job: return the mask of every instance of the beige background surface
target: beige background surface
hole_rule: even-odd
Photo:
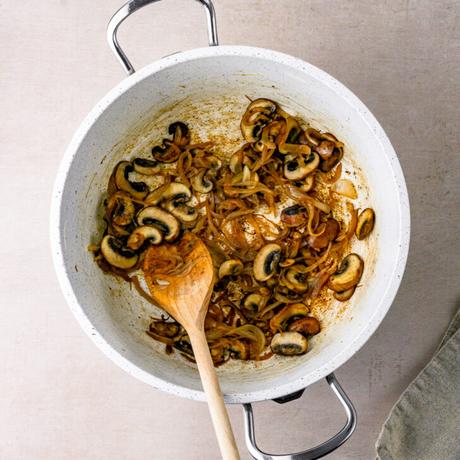
[[[62,0],[58,1],[0,1],[0,40],[2,44],[0,71],[0,98],[2,111],[0,161],[1,226],[0,265],[0,459],[191,459],[218,459],[218,452],[205,405],[160,393],[128,376],[103,356],[77,326],[58,288],[51,262],[48,239],[48,217],[52,183],[65,148],[78,124],[99,98],[125,76],[105,43],[105,25],[121,1]],[[387,413],[403,389],[429,359],[460,300],[459,202],[460,6],[457,1],[407,0],[380,1],[300,0],[263,1],[215,0],[221,43],[267,47],[298,56],[326,70],[351,88],[377,116],[397,150],[407,179],[412,208],[413,237],[407,271],[395,303],[373,338],[336,373],[357,407],[360,421],[355,435],[330,459],[372,459],[375,440]],[[323,382],[310,387],[302,399],[283,406],[270,402],[257,404],[255,411],[260,446],[269,451],[296,451],[323,440],[339,428],[345,416]],[[120,39],[137,67],[172,52],[206,44],[203,10],[191,0],[166,0],[135,15],[121,30]],[[244,458],[249,458],[243,443],[241,406],[229,409]]]

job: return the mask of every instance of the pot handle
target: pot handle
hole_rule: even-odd
[[[134,12],[149,4],[157,2],[161,0],[130,0],[123,5],[112,17],[109,22],[107,28],[107,38],[109,46],[125,70],[129,75],[134,74],[135,70],[131,63],[118,42],[117,35],[118,28],[123,21]],[[218,46],[218,41],[216,19],[214,7],[211,0],[196,0],[205,7],[207,18],[208,34],[209,46]]]
[[[340,385],[333,372],[326,377],[327,382],[343,406],[347,416],[347,421],[342,429],[330,439],[315,447],[301,452],[290,454],[269,454],[265,453],[258,448],[255,438],[254,421],[251,403],[243,404],[245,415],[245,434],[246,444],[249,451],[253,458],[257,460],[311,460],[318,459],[328,454],[336,449],[344,443],[352,434],[356,428],[357,418],[357,413],[352,403]],[[287,397],[276,402],[286,402],[292,399]],[[295,394],[296,398],[302,395],[302,391]]]

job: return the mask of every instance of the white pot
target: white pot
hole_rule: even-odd
[[[408,251],[410,222],[408,198],[404,179],[395,151],[377,120],[353,93],[327,73],[299,59],[270,50],[238,46],[213,46],[174,54],[151,64],[122,81],[99,102],[85,119],[74,136],[64,156],[54,188],[51,217],[51,243],[57,275],[67,301],[81,326],[108,357],[133,376],[161,390],[191,399],[204,400],[198,373],[193,365],[178,357],[167,356],[162,347],[144,334],[152,309],[125,283],[105,274],[97,267],[87,246],[101,235],[101,202],[112,167],[130,151],[143,153],[143,144],[151,137],[161,138],[169,121],[182,120],[205,133],[212,129],[237,136],[239,118],[247,102],[244,96],[268,97],[277,101],[285,108],[332,132],[345,142],[346,152],[354,161],[347,165],[358,174],[356,180],[362,184],[362,204],[373,207],[377,216],[375,229],[369,242],[357,247],[357,251],[365,252],[366,267],[363,284],[346,309],[336,318],[324,319],[328,324],[306,355],[296,358],[274,358],[257,364],[234,362],[217,370],[227,403],[245,403],[282,397],[304,388],[331,373],[349,359],[372,335],[388,311],[401,281]],[[339,306],[332,306],[335,314]]]

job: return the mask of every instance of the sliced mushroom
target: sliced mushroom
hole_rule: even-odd
[[[101,250],[102,254],[108,263],[113,266],[122,269],[128,269],[133,267],[137,263],[138,259],[138,255],[134,252],[128,249],[123,247],[122,243],[114,237],[110,235],[106,235],[102,240],[101,245]]]
[[[281,248],[278,244],[272,243],[266,245],[261,248],[255,257],[254,261],[253,270],[254,276],[256,280],[261,282],[266,281],[271,278],[274,274],[277,268],[281,255]]]
[[[362,211],[358,217],[355,233],[358,239],[361,240],[365,239],[372,231],[374,227],[375,219],[375,214],[372,208],[367,208]]]
[[[323,160],[328,160],[326,159],[330,158],[333,153],[335,146],[335,142],[329,141],[331,140],[322,140],[319,145],[315,148],[316,151],[320,156]]]
[[[156,161],[142,158],[135,158],[132,163],[135,171],[140,174],[145,175],[149,175],[147,176],[153,175],[159,172],[162,166]]]
[[[144,201],[148,205],[158,205],[162,201],[174,200],[176,202],[180,202],[184,203],[190,200],[192,196],[190,189],[184,184],[177,182],[173,182],[168,184],[163,185],[157,188],[148,194]]]
[[[129,175],[134,169],[131,163],[127,161],[120,161],[116,167],[114,173],[116,187],[120,190],[124,191],[128,193],[136,199],[142,200],[148,193],[148,188],[145,182],[131,182],[129,179]]]
[[[190,181],[193,189],[201,193],[208,193],[212,190],[214,185],[207,175],[209,171],[205,170],[203,170],[191,178]]]
[[[171,163],[175,161],[179,158],[181,151],[178,145],[171,141],[167,139],[163,139],[163,144],[160,146],[154,146],[152,149],[152,154],[155,160],[164,163]]]
[[[243,269],[243,264],[241,260],[237,259],[229,259],[231,260],[227,260],[220,265],[218,273],[219,278],[224,278],[222,277],[228,276],[237,275],[241,273]]]
[[[297,120],[293,117],[288,117],[286,120],[284,129],[282,134],[278,138],[278,151],[282,154],[288,154],[292,153],[301,154],[308,154],[311,152],[311,148],[305,144],[299,144],[299,140],[302,130]]]
[[[294,303],[284,306],[270,321],[270,329],[274,332],[282,331],[286,329],[289,324],[296,320],[307,316],[309,312],[309,308],[305,304],[301,303]]]
[[[174,216],[181,221],[185,223],[193,222],[198,218],[198,214],[197,209],[193,207],[179,201],[172,200],[165,203],[164,208],[168,211]]]
[[[298,302],[302,299],[302,295],[295,291],[291,290],[286,286],[283,286],[279,285],[275,287],[274,292],[274,296],[277,301],[285,303],[291,303]]]
[[[291,155],[287,155],[284,167],[284,176],[289,180],[297,181],[304,178],[318,167],[319,163],[319,156],[316,152],[312,152],[307,156]]]
[[[362,275],[364,264],[361,258],[356,254],[352,253],[345,257],[342,261],[337,271],[329,278],[328,285],[329,288],[336,292],[340,292],[345,291],[357,285]]]
[[[261,136],[262,130],[272,119],[272,117],[277,108],[276,103],[270,100],[261,98],[253,101],[247,108],[245,113],[242,118],[240,126],[242,134],[246,141],[252,143],[257,142]]]
[[[189,335],[183,335],[178,338],[174,340],[173,347],[186,356],[191,359],[194,360],[194,355],[190,340],[188,336]]]
[[[245,309],[253,313],[255,313],[261,310],[261,309],[265,304],[267,299],[268,298],[258,293],[252,293],[245,297],[243,304]]]
[[[153,226],[144,225],[142,226],[136,227],[129,237],[127,241],[127,247],[134,250],[138,250],[147,240],[151,244],[158,244],[162,242],[163,236],[160,230]]]
[[[337,236],[340,229],[340,227],[338,223],[335,219],[331,218],[324,224],[324,231],[318,235],[310,235],[307,240],[309,246],[316,250],[320,250],[326,248],[330,242],[334,240]]]
[[[288,327],[288,331],[298,332],[305,336],[309,336],[314,335],[320,332],[321,327],[319,321],[313,317],[309,316],[293,321]]]
[[[243,169],[243,164],[244,154],[242,150],[240,150],[232,154],[229,160],[229,167],[232,173],[237,174],[241,173]]]
[[[283,275],[284,282],[287,287],[292,290],[296,292],[303,293],[307,291],[309,287],[308,278],[305,266],[301,265],[293,265],[286,270]]]
[[[328,172],[330,171],[339,163],[343,156],[343,149],[339,148],[336,147],[333,151],[332,155],[328,156],[330,157],[325,160],[322,160],[320,164],[320,168],[322,172]]]
[[[288,356],[301,355],[306,353],[308,349],[308,342],[306,338],[301,334],[297,332],[283,332],[275,334],[272,340],[270,345],[273,352],[277,354]]]
[[[183,147],[190,143],[190,136],[188,126],[182,122],[178,121],[169,125],[168,130],[169,134],[173,135],[173,143],[178,146]]]
[[[308,174],[304,179],[300,181],[294,182],[294,185],[302,190],[302,191],[307,192],[311,190],[314,186],[315,182],[315,174]]]
[[[106,208],[106,217],[109,222],[113,225],[118,226],[125,226],[130,224],[133,220],[135,212],[135,208],[131,198],[128,194],[124,192],[118,191],[113,194],[108,200]]]
[[[155,320],[150,323],[149,328],[149,332],[152,332],[163,337],[169,338],[173,338],[179,334],[181,330],[181,326],[176,322],[167,322],[160,320]]]
[[[137,218],[138,225],[142,226],[147,225],[156,227],[162,232],[163,236],[166,241],[172,241],[179,235],[180,229],[180,223],[172,214],[156,206],[149,206],[144,208],[138,213]]]
[[[281,214],[281,221],[285,223],[289,227],[295,226],[296,227],[301,225],[306,222],[306,208],[301,205],[297,204],[292,206],[291,206],[284,209]]]
[[[356,287],[357,286],[354,286],[344,291],[338,292],[334,292],[333,297],[338,300],[341,301],[346,301],[350,299],[353,295],[355,291]]]

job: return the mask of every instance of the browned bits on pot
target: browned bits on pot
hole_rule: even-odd
[[[365,239],[372,231],[374,227],[375,219],[375,214],[372,208],[366,208],[359,214],[356,228],[355,232],[357,239],[361,240]]]

